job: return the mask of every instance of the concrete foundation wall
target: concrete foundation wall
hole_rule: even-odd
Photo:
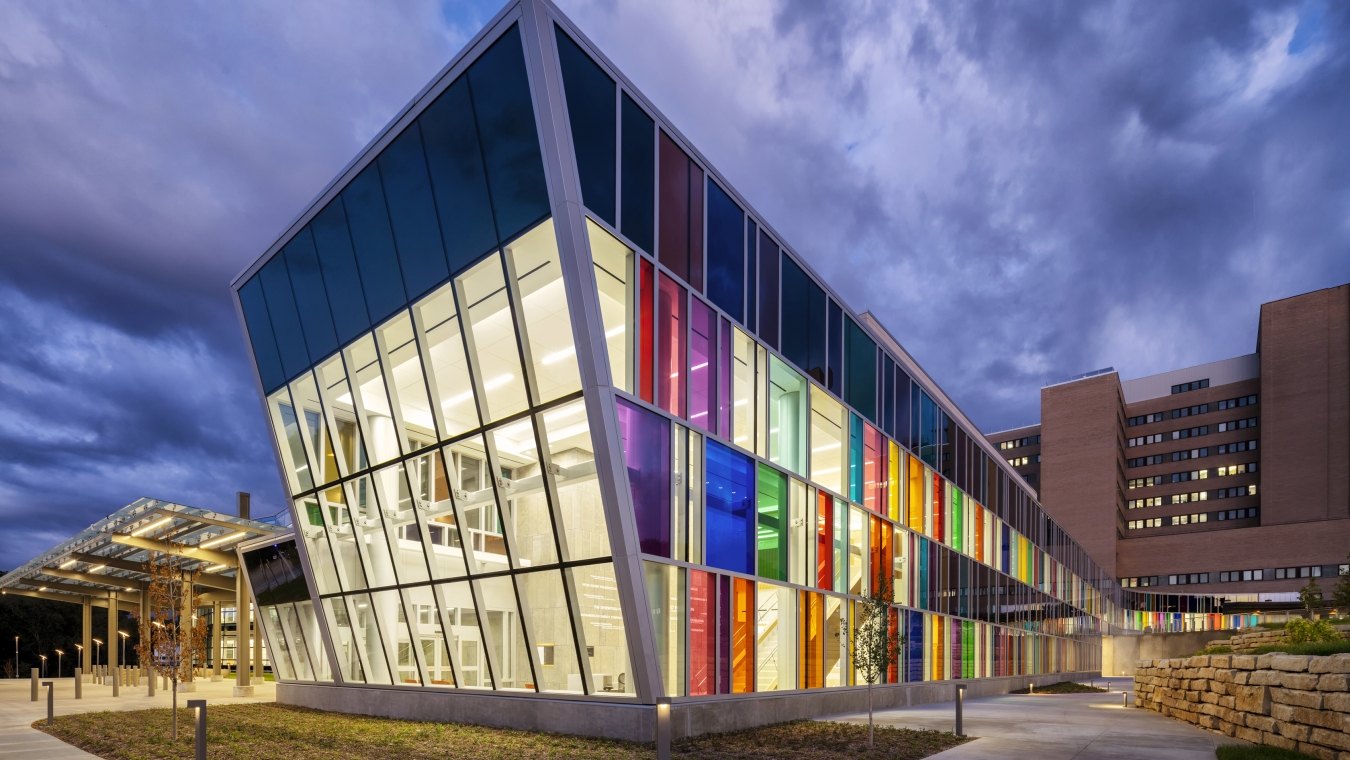
[[[1160,660],[1194,655],[1211,642],[1226,639],[1233,631],[1203,631],[1196,632],[1160,633],[1108,636],[1102,636],[1102,674],[1113,676],[1134,676],[1136,662],[1142,660]]]
[[[422,721],[454,722],[645,742],[654,741],[656,707],[625,702],[558,699],[473,692],[433,691],[418,689],[336,686],[278,683],[276,702],[328,711]],[[858,687],[825,691],[740,695],[675,701],[672,705],[672,734],[675,739],[704,734],[733,731],[787,721],[866,711],[867,689]],[[966,697],[995,696],[1026,687],[1101,676],[1094,672],[877,686],[873,692],[876,709],[953,701],[956,683],[967,685]]]

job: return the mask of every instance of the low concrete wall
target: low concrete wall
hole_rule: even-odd
[[[1199,651],[1212,641],[1223,639],[1230,635],[1232,631],[1199,631],[1193,632],[1127,634],[1102,637],[1102,671],[1103,675],[1122,676],[1133,675],[1137,661],[1187,657]]]
[[[1298,751],[1325,760],[1350,757],[1350,654],[1317,657],[1275,653],[1262,655],[1218,655],[1140,662],[1135,675],[1136,705],[1246,741]]]
[[[654,741],[655,706],[615,700],[559,699],[533,695],[512,695],[475,691],[436,691],[411,688],[321,685],[278,683],[276,702],[329,711],[423,721],[455,722],[646,742]],[[732,731],[788,721],[867,711],[867,691],[862,687],[783,693],[766,693],[672,700],[672,733],[674,738]],[[953,701],[956,683],[967,685],[966,697],[1000,695],[1029,686],[1100,677],[1099,672],[1090,672],[889,685],[874,687],[874,705],[876,709]]]

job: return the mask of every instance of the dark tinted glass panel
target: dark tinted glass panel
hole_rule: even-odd
[[[884,376],[882,382],[881,400],[882,406],[880,410],[882,426],[887,435],[893,438],[896,437],[895,418],[895,401],[894,394],[896,370],[896,364],[887,357],[883,357]]]
[[[622,98],[622,211],[621,232],[640,248],[649,252],[653,251],[655,163],[654,138],[654,122],[626,93]]]
[[[762,229],[759,236],[759,248],[758,287],[759,305],[758,334],[761,339],[775,350],[779,348],[779,320],[778,316],[779,274],[779,248]]]
[[[782,259],[781,286],[782,297],[781,302],[788,305],[782,312],[782,353],[820,383],[825,383],[826,347],[826,297],[823,291],[791,257],[784,255]]]
[[[283,256],[279,255],[273,257],[259,272],[283,370],[288,379],[311,365]]]
[[[841,307],[835,301],[830,300],[827,308],[828,316],[827,335],[828,347],[828,360],[826,376],[826,383],[828,390],[842,397],[843,363],[843,316]]]
[[[246,323],[250,342],[264,389],[269,392],[285,381],[277,348],[262,290],[261,278],[257,274],[241,287],[238,294]]]
[[[549,201],[518,28],[512,26],[470,69],[468,74],[499,237],[503,240],[509,239],[549,214]]]
[[[561,70],[584,204],[612,226],[615,222],[616,208],[616,106],[614,81],[562,30],[555,27]]]
[[[705,289],[704,276],[704,247],[703,243],[704,227],[704,175],[698,165],[690,162],[689,197],[690,220],[689,225],[689,281],[695,291],[702,293]]]
[[[337,339],[329,309],[329,304],[310,227],[304,227],[283,250],[309,355],[316,360],[329,354],[337,348]]]
[[[660,207],[659,222],[660,232],[658,254],[659,261],[684,280],[689,281],[689,184],[690,164],[688,156],[662,131],[659,142],[659,155]]]
[[[382,152],[378,160],[406,294],[411,300],[447,278],[448,272],[418,124],[414,122]]]
[[[876,346],[874,341],[850,318],[847,323],[846,349],[848,362],[846,372],[847,392],[844,399],[872,422],[876,420]]]
[[[339,344],[346,343],[368,329],[370,325],[358,269],[352,247],[343,203],[338,197],[316,216],[311,225],[324,282]]]
[[[368,312],[373,322],[378,322],[406,303],[400,270],[395,250],[382,188],[376,166],[372,164],[355,177],[343,192],[342,197],[347,212],[351,237],[366,298]]]
[[[919,427],[918,433],[919,453],[920,457],[931,466],[936,466],[936,407],[929,396],[924,391],[918,391],[919,403],[917,411],[919,415],[918,423]]]
[[[458,273],[498,244],[483,162],[483,156],[475,125],[467,80],[462,77],[437,98],[419,119],[446,255],[452,273]]]
[[[706,447],[706,560],[708,565],[736,572],[754,573],[755,535],[754,500],[755,492],[754,464],[750,459],[709,438]]]
[[[744,213],[728,194],[710,179],[708,183],[707,258],[708,276],[707,293],[711,301],[736,319],[744,322],[744,293],[745,289],[744,264]]]
[[[302,566],[294,540],[244,552],[244,560],[255,598],[256,604],[264,606],[294,602],[308,601],[309,597]]]

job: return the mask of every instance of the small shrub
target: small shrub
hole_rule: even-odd
[[[1341,640],[1334,642],[1326,642],[1295,644],[1271,645],[1259,647],[1253,650],[1251,654],[1283,653],[1301,655],[1326,656],[1335,654],[1350,653],[1350,640]]]
[[[1325,643],[1341,641],[1343,636],[1327,620],[1311,621],[1300,618],[1294,618],[1289,621],[1285,628],[1285,637],[1289,644],[1294,645],[1308,643]]]

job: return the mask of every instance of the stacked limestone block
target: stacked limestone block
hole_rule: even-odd
[[[1218,655],[1138,662],[1135,680],[1136,705],[1245,741],[1299,751],[1323,760],[1350,760],[1350,653],[1322,657],[1275,653],[1260,655]]]
[[[1247,632],[1236,634],[1229,639],[1212,641],[1207,646],[1211,647],[1222,646],[1230,646],[1234,654],[1249,653],[1261,647],[1282,645],[1286,643],[1284,629],[1254,629]],[[1344,638],[1350,638],[1350,626],[1336,626]]]

